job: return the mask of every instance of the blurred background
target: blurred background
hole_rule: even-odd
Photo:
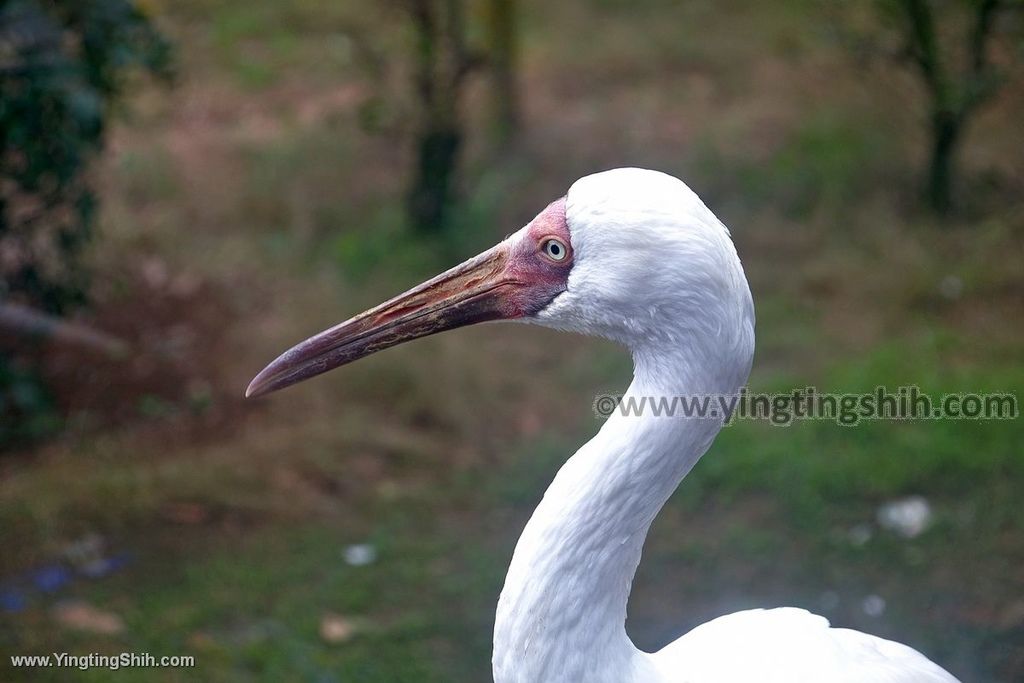
[[[656,168],[683,177],[731,228],[754,292],[759,328],[752,391],[859,391],[913,384],[936,394],[1024,389],[1024,79],[1024,7],[1013,0],[785,0],[564,0],[4,0],[0,13],[0,680],[107,680],[109,670],[12,669],[8,654],[144,652],[197,657],[196,669],[119,671],[122,680],[487,681],[494,608],[514,541],[559,465],[600,426],[590,410],[595,392],[625,388],[631,372],[628,356],[610,344],[519,326],[482,326],[397,348],[262,401],[242,402],[246,382],[285,347],[422,280],[519,228],[581,175],[626,164]],[[907,642],[967,681],[1024,680],[1024,425],[1020,421],[800,422],[786,428],[748,421],[728,427],[656,521],[636,580],[627,629],[640,647],[657,648],[697,624],[733,609],[786,604],[809,608],[842,625]]]

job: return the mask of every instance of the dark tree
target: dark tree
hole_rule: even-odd
[[[1022,4],[1013,0],[962,0],[953,3],[936,0],[879,0],[881,9],[898,32],[904,45],[901,53],[907,57],[924,84],[929,100],[930,150],[925,194],[930,207],[939,212],[946,212],[952,207],[957,153],[968,124],[980,105],[991,99],[1008,79],[1006,70],[998,65],[992,54],[1000,18],[1010,9]]]
[[[432,233],[442,230],[446,223],[455,186],[460,149],[465,138],[460,112],[466,78],[481,61],[467,46],[463,0],[407,0],[406,4],[415,30],[415,56],[414,73],[418,120],[415,137],[414,164],[408,198],[408,211],[412,227],[419,232]]]

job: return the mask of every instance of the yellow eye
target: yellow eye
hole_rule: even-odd
[[[560,240],[553,238],[547,238],[542,245],[542,250],[546,256],[555,261],[561,261],[565,259],[568,253],[568,249]]]

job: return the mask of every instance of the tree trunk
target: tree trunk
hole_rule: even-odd
[[[424,131],[417,140],[416,161],[413,184],[408,197],[408,210],[413,229],[422,233],[437,233],[445,227],[455,177],[455,173],[462,134],[457,126],[446,126],[442,124]]]
[[[962,127],[962,118],[947,110],[941,110],[934,113],[932,119],[932,142],[927,191],[927,199],[932,209],[939,213],[947,213],[952,207],[954,178],[953,173],[956,151]]]
[[[517,13],[516,0],[489,0],[487,10],[488,31],[490,35],[490,61],[493,83],[493,96],[496,134],[499,142],[503,144],[509,142],[518,132],[520,121],[520,111],[517,78],[518,47],[517,36]]]
[[[916,65],[931,98],[931,146],[927,185],[924,193],[930,207],[938,213],[948,213],[954,204],[956,153],[968,119],[980,104],[992,96],[1003,82],[1000,71],[989,63],[986,52],[994,29],[996,16],[1005,6],[1004,0],[978,0],[973,3],[974,25],[968,34],[966,47],[967,63],[962,70],[947,67],[945,63],[951,59],[950,54],[942,55],[942,49],[948,42],[936,25],[935,3],[925,0],[901,0],[900,5],[905,20],[903,27],[909,55]]]
[[[466,47],[462,0],[414,0],[409,4],[417,35],[415,83],[419,102],[419,120],[414,147],[414,159],[407,200],[408,217],[411,227],[418,232],[431,234],[442,231],[446,226],[456,187],[459,156],[463,133],[459,107],[465,78],[475,63]]]

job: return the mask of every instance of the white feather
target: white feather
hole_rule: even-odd
[[[669,496],[710,445],[722,424],[717,420],[615,416],[561,468],[519,539],[498,605],[494,637],[493,673],[496,683],[720,683],[956,682],[954,678],[911,648],[853,631],[830,628],[826,619],[792,608],[746,611],[718,618],[697,628],[654,655],[641,652],[631,642],[624,629],[630,587],[650,524]],[[736,394],[747,379],[754,350],[754,312],[748,285],[727,229],[683,182],[664,174],[638,169],[617,169],[577,180],[567,195],[566,213],[575,259],[566,290],[531,321],[546,326],[610,338],[630,348],[636,371],[626,395]],[[524,239],[524,231],[509,239]]]

